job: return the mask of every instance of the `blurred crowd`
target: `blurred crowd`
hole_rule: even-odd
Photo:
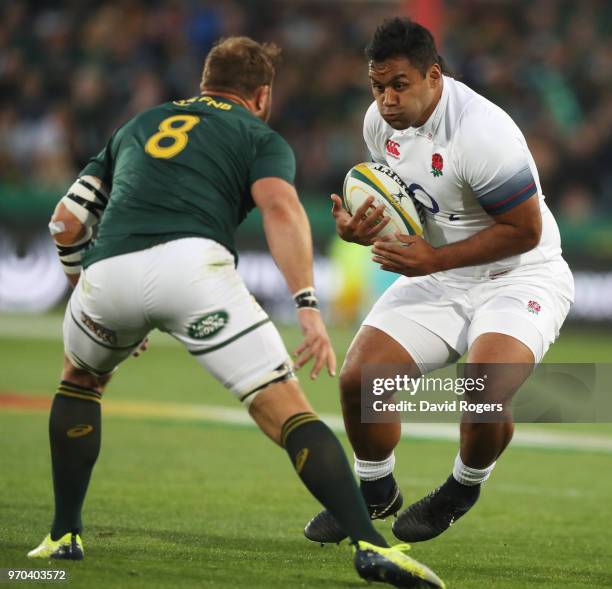
[[[203,59],[215,39],[232,34],[247,34],[259,40],[277,41],[284,49],[284,64],[277,79],[272,126],[287,138],[296,151],[299,169],[298,186],[304,195],[326,195],[339,188],[346,169],[367,156],[361,137],[362,116],[371,99],[363,50],[377,23],[387,16],[410,12],[410,2],[351,0],[234,0],[212,1],[168,0],[24,0],[2,3],[0,10],[0,199],[3,185],[34,184],[56,190],[64,189],[90,156],[103,147],[113,129],[141,110],[167,100],[197,94]],[[514,0],[510,1],[446,0],[441,13],[439,49],[458,77],[507,110],[522,127],[539,167],[543,188],[554,209],[570,219],[586,221],[612,212],[612,5],[608,0]]]
[[[612,4],[607,0],[553,0],[490,2],[464,1],[447,2],[444,50],[465,82],[507,110],[523,131],[536,161],[547,199],[567,222],[590,221],[602,214],[612,214]]]

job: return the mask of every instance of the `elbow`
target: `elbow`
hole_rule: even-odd
[[[295,222],[298,217],[300,217],[303,211],[301,204],[299,202],[285,201],[275,202],[273,205],[261,209],[261,213],[263,218],[279,223],[284,223],[291,224]]]
[[[82,239],[87,232],[87,227],[82,223],[71,213],[66,208],[61,202],[53,213],[49,223],[49,230],[52,237],[55,242],[62,245],[71,245]]]
[[[539,245],[541,239],[542,233],[542,228],[541,223],[537,223],[530,226],[524,229],[521,233],[522,253],[529,251],[533,249]]]

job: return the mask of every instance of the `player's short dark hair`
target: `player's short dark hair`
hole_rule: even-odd
[[[201,85],[201,89],[214,90],[236,93],[245,98],[251,98],[258,87],[272,84],[274,79],[277,67],[280,61],[280,48],[272,43],[265,43],[261,44],[247,37],[241,36],[235,36],[222,39],[216,43],[207,55],[204,65]]]
[[[378,26],[371,41],[364,52],[369,62],[378,62],[397,57],[405,57],[424,77],[430,66],[437,62],[444,73],[448,73],[444,60],[438,53],[433,36],[428,29],[408,18],[395,17],[386,20]]]

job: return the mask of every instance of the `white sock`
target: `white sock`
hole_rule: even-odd
[[[453,476],[457,482],[469,486],[477,485],[485,482],[489,477],[494,468],[496,463],[494,462],[489,466],[483,469],[473,468],[465,465],[462,461],[459,452],[454,463],[453,472]]]
[[[360,480],[371,481],[382,478],[392,473],[395,465],[395,456],[393,451],[389,457],[381,461],[370,461],[360,460],[355,454],[354,469]]]

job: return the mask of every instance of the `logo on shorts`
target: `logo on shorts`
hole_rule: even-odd
[[[390,139],[386,140],[386,153],[395,159],[399,159],[401,155],[399,151],[399,143]]]
[[[540,315],[539,314],[541,310],[541,305],[536,301],[530,300],[527,304],[527,310],[531,313],[536,315]]]
[[[209,338],[216,334],[228,324],[229,320],[229,316],[226,311],[220,310],[207,314],[194,322],[189,326],[188,333],[190,337],[201,340]]]
[[[431,172],[435,178],[443,175],[443,159],[440,153],[434,153],[432,156],[431,168]]]
[[[109,344],[113,345],[117,345],[117,337],[115,332],[105,327],[94,321],[85,313],[81,311],[81,320],[84,325],[100,340]]]

